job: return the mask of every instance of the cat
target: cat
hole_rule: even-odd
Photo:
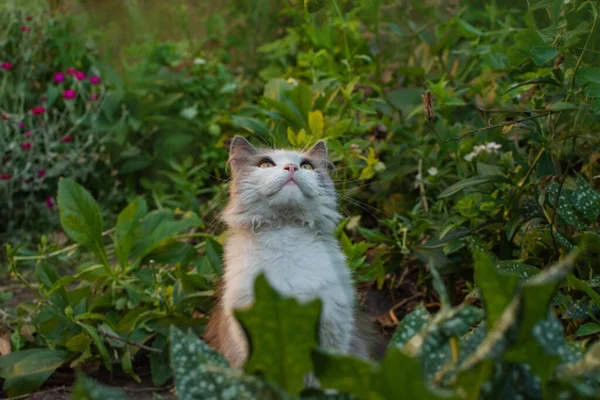
[[[244,333],[232,310],[249,306],[253,303],[253,287],[256,276],[264,272],[270,285],[283,296],[295,298],[302,303],[320,297],[323,305],[320,322],[319,341],[322,347],[367,360],[373,358],[369,338],[370,328],[357,308],[357,299],[350,270],[334,234],[341,217],[337,210],[336,191],[328,173],[331,166],[324,141],[319,141],[308,150],[303,152],[275,149],[257,149],[241,136],[236,136],[231,143],[228,163],[232,171],[229,201],[222,216],[231,233],[224,246],[224,275],[217,291],[217,302],[211,316],[205,338],[208,344],[223,354],[234,367],[242,366],[248,357],[248,343]]]

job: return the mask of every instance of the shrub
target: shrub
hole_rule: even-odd
[[[1,75],[0,122],[0,223],[4,228],[3,239],[14,238],[15,233],[34,229],[40,232],[55,229],[58,222],[55,197],[57,181],[60,176],[71,176],[93,188],[97,195],[107,194],[112,188],[107,158],[102,146],[112,128],[103,124],[103,111],[106,89],[94,64],[95,56],[71,18],[52,17],[43,5],[26,11],[16,8],[16,2],[8,2],[0,11],[0,29],[7,34],[0,44]]]

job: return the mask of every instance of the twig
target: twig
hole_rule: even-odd
[[[398,303],[393,306],[388,312],[390,317],[395,324],[398,324],[399,322],[394,313],[394,310],[401,307],[410,301],[411,301],[421,296],[423,296],[423,293],[418,293],[406,299],[405,299]]]
[[[440,141],[447,143],[453,141],[457,141],[461,140],[467,136],[474,133],[487,130],[505,126],[512,125],[529,120],[540,118],[550,113],[546,111],[546,114],[539,115],[521,118],[516,120],[503,122],[498,124],[492,125],[486,127],[474,129],[475,130],[468,131],[462,134],[458,137],[447,139],[443,139],[437,131],[432,122],[431,126]]]
[[[159,353],[163,353],[163,351],[159,349],[152,348],[139,343],[133,342],[129,340],[124,339],[120,337],[109,333],[100,329],[99,328],[98,333],[102,336],[122,342],[132,346],[147,350],[151,352]]]

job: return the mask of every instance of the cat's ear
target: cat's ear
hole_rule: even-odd
[[[235,136],[232,141],[230,145],[230,152],[229,150],[230,159],[238,158],[239,157],[252,156],[257,154],[257,150],[244,138],[241,136]]]
[[[305,152],[306,156],[313,160],[318,162],[325,168],[329,168],[333,169],[335,168],[332,162],[329,160],[328,155],[326,142],[324,140],[320,140],[314,144],[310,149]]]
[[[314,144],[306,153],[308,156],[316,158],[327,159],[328,157],[326,144],[324,140],[320,140]]]
[[[231,167],[234,174],[248,163],[249,159],[257,154],[257,150],[244,138],[241,136],[235,136],[232,141],[230,145],[229,158],[227,164]]]

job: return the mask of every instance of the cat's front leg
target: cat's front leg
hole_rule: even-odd
[[[324,305],[320,323],[319,338],[319,342],[322,347],[340,352],[344,354],[349,354],[351,345],[354,323],[354,318],[352,310],[348,305],[343,305],[336,302],[325,302]]]

